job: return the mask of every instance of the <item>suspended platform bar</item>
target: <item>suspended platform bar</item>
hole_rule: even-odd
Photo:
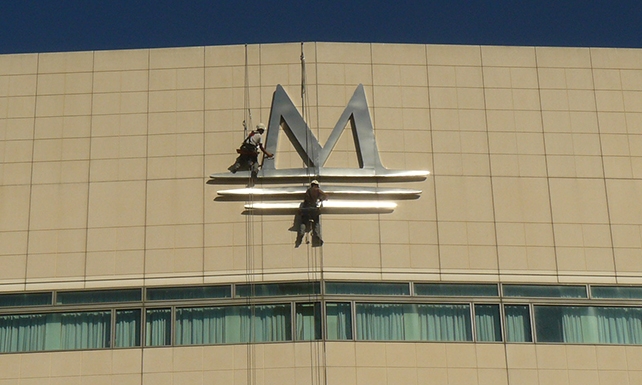
[[[339,200],[329,200],[322,202],[319,208],[321,214],[371,214],[392,213],[397,206],[396,202],[388,201],[361,201]],[[298,214],[301,203],[297,202],[257,202],[246,204],[244,214],[251,214],[292,215]]]
[[[324,185],[322,189],[334,199],[370,200],[377,199],[417,199],[422,192],[421,190],[402,188],[392,188],[361,186],[348,186]],[[264,188],[252,187],[237,189],[223,190],[219,190],[217,200],[240,201],[246,201],[250,198],[264,200],[303,200],[307,186],[287,186],[283,187]]]
[[[257,183],[275,184],[280,183],[307,183],[311,178],[324,182],[400,182],[423,181],[430,175],[430,171],[420,170],[376,170],[372,169],[338,168],[323,168],[315,170],[314,175],[311,175],[309,169],[301,168],[303,169],[292,169],[260,170],[257,176]],[[234,174],[229,172],[211,174],[208,184],[246,184],[250,177],[250,171],[239,171]]]

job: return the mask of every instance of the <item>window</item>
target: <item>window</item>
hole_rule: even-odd
[[[563,298],[587,298],[586,290],[586,286],[544,285],[503,285],[503,290],[504,296],[511,297],[540,297]]]
[[[194,308],[180,308],[176,310],[176,345],[212,344],[281,341],[292,340],[291,323],[291,309],[290,304],[277,304],[279,305],[202,307]]]
[[[464,283],[362,282],[332,281],[324,283],[325,298],[321,296],[321,281],[164,287],[105,290],[56,291],[0,294],[0,353],[63,350],[147,347],[160,346],[328,340],[389,341],[462,341],[528,343],[608,344],[642,345],[642,286],[590,286],[590,300],[587,294],[587,285],[468,284]],[[612,299],[625,300],[614,306]],[[538,298],[549,298],[543,305]]]
[[[505,324],[506,342],[532,342],[532,336],[530,320],[530,313],[528,305],[505,305],[504,309],[505,315]]]
[[[495,304],[485,305],[476,304],[474,307],[475,311],[475,319],[476,335],[477,341],[484,342],[501,342],[502,340],[499,305]]]
[[[164,346],[171,345],[171,309],[166,308],[164,309],[148,309],[146,312],[146,331],[145,346]]]
[[[544,342],[584,343],[597,344],[642,344],[642,308],[610,307],[576,306],[534,306],[537,341]]]
[[[326,317],[327,339],[330,340],[350,340],[353,338],[352,333],[352,322],[351,303],[326,303]]]
[[[592,286],[591,289],[592,298],[626,299],[642,299],[642,287],[621,287],[599,286]]]
[[[326,294],[337,295],[337,294],[352,295],[410,295],[409,284],[407,283],[381,283],[359,282],[326,282],[325,286]]]
[[[315,295],[320,294],[320,282],[303,282],[301,283],[285,283],[263,284],[246,284],[236,285],[236,295],[240,297],[252,297],[256,296],[260,297],[265,296],[278,296],[301,295]]]
[[[321,339],[321,310],[320,303],[296,303],[296,340],[317,340]]]
[[[0,317],[0,352],[21,352],[55,350],[96,349],[110,347],[111,312],[107,311],[82,312],[6,315]]]
[[[370,303],[356,303],[356,318],[357,340],[377,340],[381,341],[392,340],[423,341],[472,341],[470,310],[470,305],[444,304],[392,304]]]
[[[176,300],[197,299],[220,298],[227,298],[231,297],[231,286],[227,285],[223,286],[194,286],[165,288],[148,288],[146,292],[146,299],[151,301],[164,300]]]
[[[414,287],[416,295],[429,296],[458,296],[481,297],[498,297],[498,286],[495,284],[452,284],[430,283],[415,283]]]
[[[142,300],[141,289],[127,289],[123,290],[108,290],[86,291],[80,291],[58,292],[56,296],[56,304],[82,304],[118,302],[137,302]]]
[[[52,305],[52,292],[45,292],[43,293],[28,293],[8,294],[4,294],[0,295],[0,307],[10,307],[33,306]]]
[[[114,346],[118,348],[141,346],[141,309],[132,309],[130,310],[116,310],[116,321]]]

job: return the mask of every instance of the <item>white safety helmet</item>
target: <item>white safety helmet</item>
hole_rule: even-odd
[[[319,184],[320,183],[316,180],[312,180],[310,184],[312,187],[312,185],[316,185],[318,186]]]
[[[259,123],[258,125],[257,123],[256,129],[259,131],[264,131],[266,128],[265,124],[261,123]]]

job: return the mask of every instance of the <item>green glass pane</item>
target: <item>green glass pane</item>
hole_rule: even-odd
[[[248,306],[249,305],[183,308],[176,309],[176,334],[175,341],[176,345],[196,345],[257,342],[288,341],[292,340],[291,315],[291,304],[277,304],[272,305]]]
[[[319,303],[296,303],[296,340],[317,340],[321,339],[321,309]]]
[[[306,295],[315,295],[320,294],[320,286],[319,282],[303,282],[299,283],[281,283],[259,284],[246,284],[236,285],[236,295],[240,297],[250,297],[273,296]]]
[[[0,316],[0,352],[25,352],[55,350],[97,349],[110,347],[111,317],[111,311],[99,311],[97,312],[80,312],[8,315]]]
[[[532,336],[529,307],[526,305],[504,305],[505,319],[506,342],[532,342]]]
[[[352,326],[351,303],[326,303],[327,337],[328,340],[352,340]]]
[[[503,285],[503,295],[509,297],[533,297],[556,298],[587,298],[586,287],[584,286],[556,285]]]
[[[326,294],[361,295],[410,295],[409,284],[407,283],[390,283],[368,282],[326,282],[325,284]]]
[[[141,289],[124,289],[122,290],[105,290],[83,291],[66,291],[57,292],[56,299],[56,304],[80,304],[103,303],[134,302],[138,302],[142,300]]]
[[[499,305],[492,304],[490,305],[481,305],[477,304],[474,306],[475,312],[475,319],[476,335],[477,341],[484,342],[501,342],[502,340],[500,316]]]
[[[226,285],[224,286],[196,286],[184,287],[162,288],[148,288],[146,299],[151,301],[160,300],[196,299],[219,298],[227,298],[231,297],[231,286]]]
[[[601,298],[624,299],[642,299],[642,287],[630,287],[622,286],[624,287],[602,286],[591,286],[591,293],[593,298]]]
[[[148,309],[146,314],[145,346],[166,346],[171,345],[171,309]]]
[[[141,345],[141,309],[132,309],[130,310],[116,310],[116,317],[115,340],[114,345],[116,347],[135,347]]]
[[[534,306],[537,342],[553,342],[577,344],[611,344],[638,345],[642,344],[642,308],[626,307],[563,306]]]
[[[471,318],[470,306],[461,304],[411,304],[389,303],[356,303],[356,320],[357,340],[384,341],[472,341]]]
[[[30,293],[8,294],[4,294],[0,295],[0,307],[10,307],[33,306],[52,305],[52,297],[53,297],[51,292],[45,292],[41,293]]]
[[[415,283],[414,287],[416,295],[429,296],[455,296],[478,297],[498,297],[498,288],[496,284],[452,284],[430,283]]]

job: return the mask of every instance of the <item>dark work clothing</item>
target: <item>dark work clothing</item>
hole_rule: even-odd
[[[251,170],[253,177],[258,173],[259,167],[259,162],[258,157],[260,148],[262,151],[262,134],[257,131],[252,131],[244,141],[241,146],[237,151],[239,155],[233,165],[228,168],[233,174],[240,170]]]
[[[319,202],[327,199],[327,194],[316,185],[313,185],[306,190],[304,200],[300,206],[299,214],[300,216],[300,220],[297,232],[298,232],[295,247],[299,246],[306,231],[312,231],[313,241],[313,246],[319,246],[323,244],[321,237],[320,220],[319,216],[320,211],[317,205]]]
[[[304,207],[317,207],[317,203],[327,199],[327,195],[324,191],[320,189],[318,185],[313,185],[306,190],[304,200]]]

